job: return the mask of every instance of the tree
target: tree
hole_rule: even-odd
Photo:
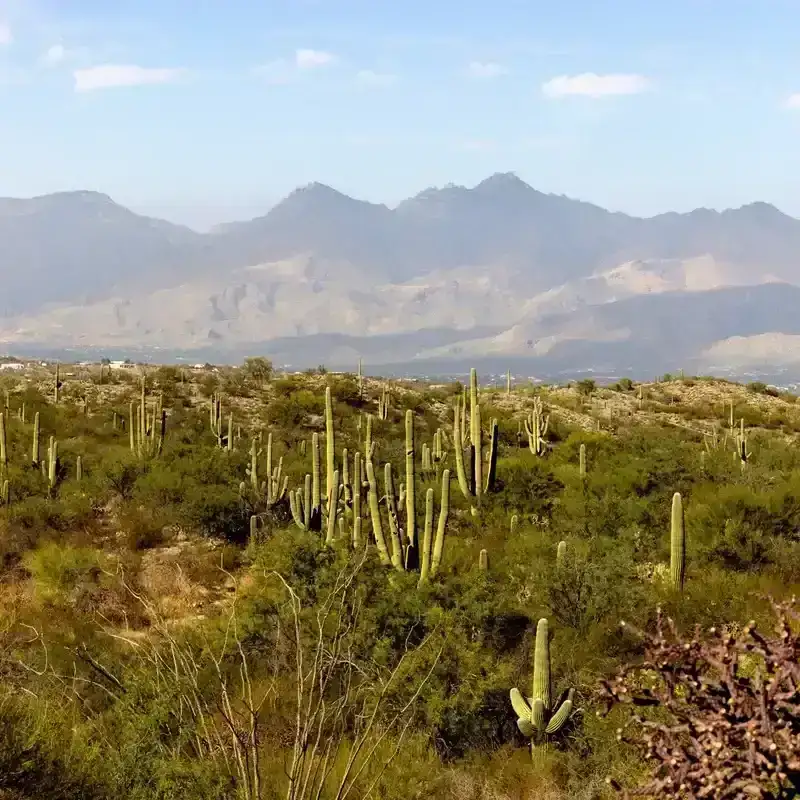
[[[248,379],[249,378],[262,384],[262,385],[268,382],[272,376],[273,372],[273,365],[271,361],[264,357],[249,357],[245,359],[242,369]]]

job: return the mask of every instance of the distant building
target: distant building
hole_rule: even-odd
[[[21,363],[17,362],[9,362],[0,364],[0,370],[21,370],[25,369],[25,365]]]
[[[112,368],[121,369],[133,369],[135,365],[128,361],[111,361],[109,366]]]

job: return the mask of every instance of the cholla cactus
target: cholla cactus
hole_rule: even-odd
[[[800,615],[796,599],[772,606],[776,617],[775,633],[759,632],[752,621],[738,633],[712,628],[704,635],[697,627],[690,638],[680,635],[671,619],[664,617],[659,608],[655,634],[630,629],[644,641],[644,658],[621,668],[614,680],[600,682],[606,714],[612,707],[625,704],[632,712],[618,732],[618,739],[633,747],[652,767],[651,778],[633,793],[637,796],[659,797],[726,798],[752,797],[767,800],[796,797],[800,783],[800,740],[797,729],[800,716]],[[625,796],[629,796],[614,779],[608,782]],[[647,706],[654,709],[644,717],[639,711]]]
[[[573,712],[574,690],[570,689],[566,697],[556,710],[552,698],[548,623],[546,619],[540,619],[537,625],[534,656],[534,666],[532,696],[526,700],[517,688],[513,688],[510,693],[511,704],[518,718],[517,723],[519,730],[531,740],[532,755],[537,745],[546,741],[547,736],[554,735],[561,731]]]

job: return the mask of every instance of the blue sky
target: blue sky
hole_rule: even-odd
[[[722,208],[763,199],[800,218],[800,2],[793,0],[567,0],[235,0],[0,0],[0,196],[25,196],[78,188],[96,189],[137,210],[198,226],[257,215],[298,185],[318,180],[357,197],[392,204],[427,187],[451,182],[472,185],[495,171],[512,171],[538,189],[586,199],[612,209],[643,215],[702,206]]]

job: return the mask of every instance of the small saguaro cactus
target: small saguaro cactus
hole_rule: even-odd
[[[581,479],[585,479],[587,474],[586,461],[586,447],[584,443],[581,442],[579,452],[579,474]]]
[[[433,526],[434,490],[430,487],[426,493],[426,508],[422,547],[422,557],[420,561],[420,572],[419,585],[423,584],[431,577],[435,577],[441,564],[448,517],[449,513],[450,471],[446,469],[442,473],[441,505],[434,540]]]
[[[670,573],[672,586],[681,592],[684,584],[685,562],[685,531],[683,507],[681,494],[677,491],[673,496],[671,514],[671,568]]]
[[[560,567],[564,566],[567,550],[567,542],[562,540],[558,543],[557,548],[557,559],[556,557],[557,566]]]
[[[49,444],[48,453],[47,479],[50,492],[52,493],[55,488],[58,476],[58,441],[51,435]]]
[[[390,404],[390,398],[385,386],[382,390],[381,395],[378,401],[378,417],[382,420],[387,420]]]
[[[560,732],[573,713],[574,690],[570,689],[566,697],[553,713],[553,709],[550,664],[548,620],[540,619],[537,625],[535,644],[532,695],[527,701],[516,687],[510,690],[511,704],[518,718],[517,723],[519,730],[531,740],[531,750],[533,755],[538,744],[546,743],[547,737]]]
[[[6,415],[4,412],[0,412],[0,467],[4,471],[6,470],[8,462],[7,447],[7,438],[5,420],[6,422]]]
[[[488,571],[489,565],[488,556],[488,552],[485,548],[480,550],[479,557],[479,570],[484,572]]]
[[[219,394],[215,393],[210,397],[210,430],[217,440],[218,447],[222,448],[225,443],[225,437],[223,431],[222,415],[221,402],[221,398]]]
[[[38,466],[40,459],[40,416],[38,410],[34,416],[32,440],[32,462],[33,466]]]
[[[534,455],[541,456],[546,452],[547,447],[545,439],[549,425],[550,414],[545,415],[541,398],[535,397],[533,409],[524,420],[524,426],[528,437],[529,449]]]

